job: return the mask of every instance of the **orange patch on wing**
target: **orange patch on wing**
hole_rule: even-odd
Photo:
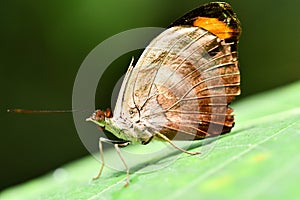
[[[223,22],[216,18],[202,17],[198,17],[193,23],[194,26],[197,26],[207,30],[222,39],[226,39],[232,37],[235,33],[239,32],[227,26],[227,24]]]

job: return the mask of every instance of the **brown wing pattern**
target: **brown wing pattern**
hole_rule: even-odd
[[[229,132],[234,125],[233,110],[227,106],[240,92],[239,84],[240,80],[237,57],[237,52],[231,50],[236,48],[231,47],[237,43],[228,43],[207,31],[198,27],[183,27],[179,26],[168,29],[155,39],[147,48],[135,68],[131,85],[131,89],[127,91],[132,93],[132,100],[131,104],[135,106],[139,109],[141,120],[145,120],[149,124],[157,131],[161,132],[171,139],[199,139],[210,136]]]
[[[170,139],[185,140],[194,140],[229,132],[234,125],[233,110],[228,106],[240,92],[240,76],[238,67],[237,46],[240,30],[240,24],[229,4],[216,2],[204,5],[188,13],[176,21],[149,44],[134,67],[130,67],[126,75],[121,88],[113,118],[115,125],[118,129],[127,131],[128,138],[139,138],[160,132]]]

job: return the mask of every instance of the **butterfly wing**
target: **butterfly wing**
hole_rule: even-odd
[[[171,139],[197,139],[229,132],[234,125],[233,110],[227,106],[240,92],[240,78],[236,51],[238,38],[240,31],[238,22],[235,16],[230,16],[232,20],[226,19],[222,21],[218,18],[212,19],[211,4],[215,6],[216,2],[200,7],[201,12],[199,15],[199,10],[193,11],[176,21],[166,30],[158,36],[150,43],[141,56],[134,68],[131,68],[124,81],[119,97],[118,109],[115,110],[115,116],[126,120],[132,123],[143,123],[153,132],[158,132],[162,133]],[[228,4],[218,4],[218,10],[228,10]],[[209,14],[205,15],[204,8],[208,9]]]

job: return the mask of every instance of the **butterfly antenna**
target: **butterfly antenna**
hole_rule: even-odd
[[[78,111],[76,110],[35,110],[19,109],[8,109],[7,112],[10,113],[14,113],[29,114],[38,114],[59,113],[70,113]]]

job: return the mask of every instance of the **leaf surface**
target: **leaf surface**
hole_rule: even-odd
[[[91,181],[92,177],[98,173],[99,163],[91,156],[73,162],[60,168],[49,174],[18,186],[7,189],[0,194],[0,199],[109,199],[212,199],[296,199],[300,194],[298,187],[300,179],[300,171],[298,167],[300,163],[299,145],[300,141],[300,82],[242,100],[231,106],[235,109],[236,119],[236,125],[232,132],[210,142],[198,141],[194,142],[192,151],[200,150],[205,152],[209,146],[212,150],[199,156],[191,156],[175,152],[161,158],[144,163],[138,163],[131,170],[131,183],[127,188],[123,187],[125,180],[125,173],[106,167],[101,178],[96,181]],[[146,167],[150,165],[154,166],[171,160],[176,157],[175,162],[159,170],[145,173],[140,173]],[[106,151],[106,157],[119,161],[113,149]],[[140,146],[132,146],[132,151]]]

